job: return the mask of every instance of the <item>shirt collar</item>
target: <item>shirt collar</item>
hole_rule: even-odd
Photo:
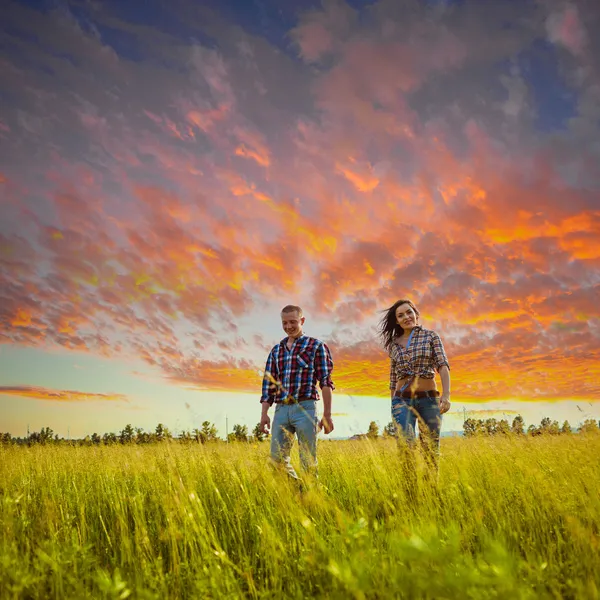
[[[307,337],[305,334],[304,334],[296,338],[296,339],[294,343],[299,341],[302,340]],[[288,338],[287,336],[281,340],[280,345],[286,345],[287,343]]]

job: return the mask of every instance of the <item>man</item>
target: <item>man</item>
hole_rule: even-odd
[[[267,359],[261,397],[262,411],[260,425],[262,431],[268,435],[271,422],[268,411],[274,402],[276,406],[272,427],[271,458],[276,464],[282,464],[291,478],[300,479],[290,462],[290,453],[295,433],[298,438],[301,463],[304,470],[317,474],[317,432],[322,428],[327,435],[334,429],[331,413],[333,382],[331,378],[333,363],[329,349],[322,341],[303,334],[304,316],[300,306],[288,305],[282,309],[281,316],[282,326],[287,336],[271,350]],[[317,382],[321,388],[323,400],[323,415],[319,422],[316,415],[316,405],[319,398]]]

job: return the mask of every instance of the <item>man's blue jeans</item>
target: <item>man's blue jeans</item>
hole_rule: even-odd
[[[419,426],[419,439],[425,451],[425,458],[437,468],[439,455],[440,434],[442,418],[437,397],[409,398],[394,396],[392,400],[392,416],[397,425],[400,440],[407,442],[409,447],[414,448],[416,439],[415,428],[418,418]]]
[[[275,412],[272,425],[271,452],[271,458],[275,463],[283,465],[288,474],[295,479],[300,479],[290,461],[290,454],[294,439],[294,434],[298,436],[301,467],[317,476],[317,443],[318,421],[316,414],[316,400],[304,400],[297,403],[287,404],[276,404]]]

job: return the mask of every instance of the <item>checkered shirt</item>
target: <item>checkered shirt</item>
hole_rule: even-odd
[[[433,379],[437,371],[444,365],[450,368],[443,344],[438,334],[431,330],[416,325],[408,350],[407,350],[395,341],[390,350],[390,389],[394,391],[398,380],[414,376],[425,379]]]
[[[321,388],[326,386],[335,389],[332,379],[333,363],[331,354],[326,344],[315,338],[303,335],[296,339],[289,351],[287,347],[287,338],[285,338],[270,351],[265,368],[265,375],[263,379],[261,402],[275,403],[288,402],[298,398],[318,400],[317,382]]]

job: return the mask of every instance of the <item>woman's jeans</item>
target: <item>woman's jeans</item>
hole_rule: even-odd
[[[417,397],[406,398],[395,395],[392,399],[392,416],[397,426],[399,441],[404,442],[411,448],[415,448],[415,427],[418,420],[419,426],[419,439],[426,459],[429,464],[437,469],[439,456],[440,434],[442,419],[437,396]]]
[[[300,460],[302,468],[316,476],[317,472],[317,444],[318,422],[316,414],[316,400],[304,400],[297,403],[285,404],[276,404],[275,412],[272,425],[271,452],[271,458],[275,463],[283,465],[288,474],[298,480],[298,476],[290,461],[290,454],[294,439],[294,434],[298,436]]]

